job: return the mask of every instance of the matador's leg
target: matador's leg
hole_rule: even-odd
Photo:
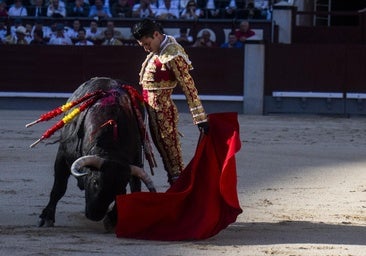
[[[158,91],[154,91],[144,92],[145,100],[148,104],[149,124],[152,138],[162,158],[165,170],[168,172],[168,179],[171,184],[180,174],[184,167],[178,131],[178,112],[176,107],[170,98],[171,90],[160,90]]]

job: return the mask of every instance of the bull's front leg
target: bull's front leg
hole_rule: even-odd
[[[37,226],[41,227],[43,226],[50,227],[54,225],[55,219],[56,206],[58,202],[64,195],[66,191],[67,187],[68,179],[70,176],[70,169],[67,164],[65,158],[58,154],[57,155],[54,167],[55,172],[54,175],[54,182],[50,196],[49,202],[42,212]]]

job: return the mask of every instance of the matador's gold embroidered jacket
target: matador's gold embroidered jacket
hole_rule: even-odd
[[[173,36],[166,36],[167,38],[163,42],[159,53],[150,53],[143,64],[140,74],[140,84],[144,90],[152,91],[156,91],[175,88],[178,84],[182,89],[187,99],[187,102],[192,115],[194,124],[196,124],[207,121],[207,117],[203,107],[193,80],[189,72],[192,68],[191,62],[182,46],[178,44]]]

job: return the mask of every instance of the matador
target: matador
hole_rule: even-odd
[[[178,85],[184,93],[195,124],[206,132],[208,131],[208,120],[197,91],[194,81],[189,72],[192,68],[191,62],[183,47],[177,43],[174,37],[163,34],[161,27],[153,21],[146,19],[132,27],[132,33],[140,45],[149,53],[146,59],[143,63],[140,73],[140,84],[143,90],[143,96],[147,107],[149,120],[149,126],[152,139],[162,158],[165,170],[168,172],[168,181],[172,184],[177,178],[184,168],[178,128],[178,110],[171,97],[174,88]]]

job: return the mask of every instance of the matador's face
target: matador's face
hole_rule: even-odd
[[[143,47],[146,52],[152,52],[156,53],[159,51],[161,42],[162,42],[162,36],[159,32],[155,31],[152,37],[149,37],[145,36],[138,40],[139,45]]]

